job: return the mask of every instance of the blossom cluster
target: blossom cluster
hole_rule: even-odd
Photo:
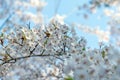
[[[115,48],[111,46],[112,47],[105,47],[101,49],[98,49],[85,51],[81,54],[76,54],[72,56],[71,57],[71,58],[67,60],[67,63],[65,69],[65,73],[70,75],[68,75],[68,76],[72,75],[74,79],[75,80],[119,80],[120,76],[120,61],[119,57],[120,55],[119,51],[115,49]]]
[[[42,25],[38,27],[30,28],[28,25],[27,27],[15,26],[12,29],[8,27],[5,27],[2,32],[0,36],[0,41],[1,45],[0,52],[0,78],[4,80],[9,80],[7,79],[16,80],[119,80],[120,78],[120,53],[119,49],[116,48],[112,46],[108,46],[100,45],[100,49],[95,49],[87,48],[86,46],[87,42],[83,37],[79,37],[75,31],[74,27],[69,27],[68,25],[57,23],[59,22],[54,21],[46,25]]]

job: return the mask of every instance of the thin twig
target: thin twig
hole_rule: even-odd
[[[15,13],[13,13],[8,16],[8,17],[3,23],[0,27],[0,30],[3,28],[6,23],[7,22],[8,22],[13,15]]]
[[[18,45],[22,46],[24,45],[16,41],[14,43],[18,44]]]
[[[27,25],[30,30],[31,28],[30,23],[30,21]]]
[[[45,50],[44,48],[41,54],[41,57],[45,51]]]
[[[59,0],[56,5],[55,8],[55,16],[57,14],[61,1],[62,0]]]
[[[6,54],[12,59],[14,58],[6,51]]]
[[[31,56],[37,47],[38,46],[38,42],[35,46],[35,47],[31,52],[30,50],[30,55],[28,56]]]

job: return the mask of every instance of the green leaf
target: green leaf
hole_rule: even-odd
[[[64,78],[64,80],[74,80],[71,76],[67,76],[69,77]]]
[[[43,45],[45,46],[47,44],[48,40],[49,39],[46,39]]]
[[[65,35],[64,38],[66,39],[67,38],[71,38],[69,36]]]
[[[87,49],[85,47],[81,50],[85,51]]]
[[[102,56],[104,59],[105,55],[105,51],[102,51]]]
[[[2,33],[1,32],[0,37],[3,38],[4,34]]]

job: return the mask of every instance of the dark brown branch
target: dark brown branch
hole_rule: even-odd
[[[36,57],[45,57],[52,56],[62,60],[63,59],[56,57],[59,55],[55,56],[57,55],[53,55],[47,54],[49,55],[44,55],[38,54],[40,55],[36,55],[26,56],[14,58],[12,58],[3,62],[4,63],[0,64],[0,66],[5,64],[8,63],[14,63],[18,60],[27,58]]]
[[[28,56],[31,56],[37,47],[39,43],[36,44],[34,49],[30,51],[30,55]]]
[[[17,45],[23,46],[23,45],[15,41],[14,43],[19,44]]]

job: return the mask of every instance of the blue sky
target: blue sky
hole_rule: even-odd
[[[45,17],[50,18],[54,16],[56,14],[54,13],[61,15],[66,15],[67,17],[65,19],[65,23],[68,24],[75,23],[80,24],[87,25],[92,28],[96,28],[94,27],[98,26],[101,28],[99,29],[106,30],[107,22],[109,19],[108,17],[104,16],[103,11],[104,7],[99,8],[95,14],[90,14],[89,11],[84,10],[78,11],[80,10],[74,10],[78,8],[78,6],[80,6],[84,4],[84,3],[89,4],[89,1],[91,0],[44,0],[47,2],[47,6],[43,9],[43,13]],[[87,40],[88,47],[89,46],[93,48],[98,48],[98,39],[95,35],[87,33],[85,33],[81,31],[78,29],[76,29],[76,30],[79,35],[80,36],[84,36]],[[85,14],[89,15],[89,18],[88,19],[84,19],[82,15],[83,13],[87,13]],[[57,13],[56,11],[56,7],[58,7],[57,9]],[[79,16],[77,15],[79,12]],[[100,17],[101,19],[98,18]],[[69,15],[70,14],[72,15]]]
[[[52,17],[56,14],[62,15],[66,15],[67,17],[65,19],[65,23],[69,25],[73,23],[81,24],[86,25],[87,25],[92,28],[96,28],[94,27],[98,26],[101,28],[99,29],[106,30],[106,28],[107,24],[106,24],[109,19],[109,18],[104,16],[103,11],[104,7],[99,8],[95,14],[90,14],[89,11],[82,9],[83,10],[78,10],[78,6],[82,6],[85,2],[85,4],[89,4],[89,1],[91,0],[44,0],[46,3],[47,1],[47,3],[46,7],[44,7],[42,12],[44,16],[45,20],[46,21]],[[86,38],[87,40],[88,47],[89,46],[93,48],[98,48],[98,40],[97,36],[93,35],[94,34],[85,33],[76,28],[76,30],[79,36],[82,36]],[[85,19],[83,16],[84,13],[88,15],[89,16],[88,19]],[[0,22],[1,25],[4,21],[5,20],[0,20],[1,24]],[[102,19],[97,18],[99,17]]]

